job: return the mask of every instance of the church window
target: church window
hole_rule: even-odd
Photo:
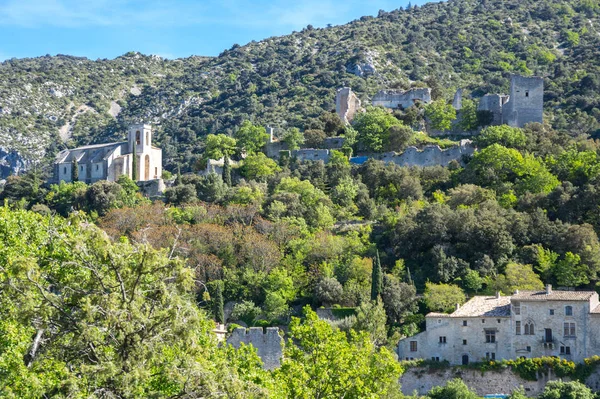
[[[136,131],[136,143],[138,146],[141,142],[140,131]]]
[[[525,324],[524,329],[524,334],[527,335],[535,335],[533,322],[529,321]]]
[[[65,175],[67,172],[67,167],[64,167],[63,172]]]
[[[515,324],[516,332],[515,330],[516,335],[521,335],[521,322],[519,321],[514,322],[517,324]]]

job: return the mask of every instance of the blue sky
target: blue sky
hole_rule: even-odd
[[[177,0],[0,0],[0,60],[16,57],[33,57],[48,54],[66,54],[91,58],[113,58],[129,51],[136,51],[173,58],[201,55],[215,56],[235,43],[242,45],[251,41],[286,34],[310,24],[316,27],[343,24],[365,15],[376,15],[379,9],[390,11],[407,5],[409,0]],[[426,0],[413,0],[412,4],[424,4]]]

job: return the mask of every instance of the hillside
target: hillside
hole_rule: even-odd
[[[600,7],[595,0],[452,0],[404,10],[379,13],[378,17],[364,17],[346,25],[320,29],[308,27],[301,32],[233,47],[214,58],[195,57],[173,61],[130,53],[112,60],[98,60],[61,56],[6,61],[0,65],[0,150],[17,149],[24,158],[39,160],[46,154],[46,161],[60,148],[117,138],[127,122],[142,120],[158,125],[156,140],[164,151],[166,168],[190,167],[202,152],[204,136],[209,133],[231,132],[245,119],[282,128],[303,126],[323,112],[333,110],[336,87],[351,86],[365,102],[379,89],[430,85],[436,95],[450,98],[456,88],[463,87],[476,98],[488,92],[507,92],[510,72],[546,77],[546,118],[555,128],[575,135],[592,134],[599,128],[600,114]]]

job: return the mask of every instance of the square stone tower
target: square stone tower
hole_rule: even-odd
[[[536,122],[543,123],[543,107],[544,85],[543,78],[539,77],[526,77],[512,74],[511,78],[510,95],[509,100],[502,108],[503,123],[515,127],[522,127],[529,123]]]

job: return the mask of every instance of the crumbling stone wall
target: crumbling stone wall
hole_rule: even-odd
[[[490,111],[493,117],[491,124],[494,125],[499,125],[503,123],[503,108],[504,104],[509,100],[509,96],[501,94],[486,94],[479,100],[478,110],[483,111]]]
[[[430,88],[415,88],[407,91],[385,90],[381,90],[373,97],[372,102],[373,106],[381,106],[387,108],[396,108],[405,109],[414,105],[415,103],[420,102],[424,104],[428,104],[432,101]]]
[[[349,87],[339,88],[336,95],[336,112],[342,121],[347,124],[351,123],[355,116],[357,112],[359,112],[361,108],[361,102],[359,98],[355,95]]]
[[[252,345],[256,350],[263,363],[263,368],[270,370],[277,368],[281,365],[281,359],[283,355],[283,339],[279,334],[279,329],[275,327],[267,327],[264,333],[262,327],[252,327],[248,329],[242,328],[236,328],[226,342],[236,348],[240,347],[241,343],[248,345]]]
[[[403,153],[399,154],[395,152],[391,152],[380,154],[375,154],[370,157],[386,162],[391,162],[401,166],[417,166],[421,167],[432,166],[447,166],[450,162],[455,160],[464,165],[463,157],[473,155],[475,148],[470,140],[465,139],[457,146],[446,149],[442,149],[436,145],[427,146],[421,150],[415,147],[408,147]]]

